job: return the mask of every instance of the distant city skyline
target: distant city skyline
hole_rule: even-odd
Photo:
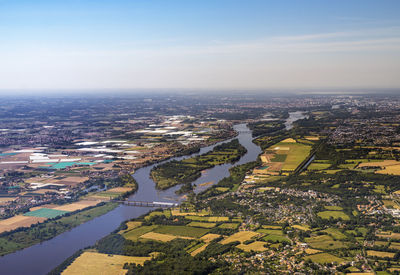
[[[234,0],[172,1],[153,0],[143,1],[51,1],[47,0],[29,1],[0,1],[0,90],[115,89],[269,89],[336,88],[400,88],[400,17],[400,2],[395,0],[372,1],[368,0],[324,1],[320,0],[290,1],[238,1]]]

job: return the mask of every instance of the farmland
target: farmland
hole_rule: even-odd
[[[322,235],[318,236],[307,238],[304,240],[313,248],[324,250],[333,250],[345,247],[347,246],[344,243],[340,241],[336,241],[331,237],[327,235]]]
[[[345,261],[344,259],[337,257],[328,253],[318,253],[320,254],[315,254],[304,257],[305,259],[309,259],[314,262],[322,264],[325,264],[334,262],[341,263]]]
[[[190,183],[201,176],[201,171],[214,167],[214,166],[237,161],[240,157],[246,153],[246,149],[236,139],[229,142],[216,146],[212,151],[205,154],[180,161],[171,161],[156,167],[151,172],[151,176],[159,189],[165,189],[178,184]]]
[[[154,232],[158,233],[174,235],[175,236],[189,237],[194,238],[198,238],[206,234],[209,231],[206,229],[193,227],[181,226],[173,226],[166,225],[164,226],[160,226],[154,229]]]
[[[66,275],[95,274],[126,274],[127,270],[124,270],[123,267],[125,263],[133,263],[143,265],[144,262],[151,259],[151,257],[138,257],[115,255],[110,255],[94,252],[85,252],[74,260],[74,262],[61,274]]]
[[[240,244],[236,247],[245,251],[258,251],[256,252],[263,251],[264,251],[269,248],[265,247],[268,243],[260,241],[256,241],[249,244]]]
[[[222,244],[227,244],[233,242],[240,241],[238,242],[242,243],[251,239],[259,235],[260,234],[252,231],[241,231],[232,235],[225,239],[220,242]]]
[[[298,142],[290,137],[290,139],[286,139],[273,145],[266,149],[261,158],[266,168],[258,171],[259,173],[264,174],[276,175],[273,173],[282,172],[293,172],[306,158],[310,153],[311,149],[310,145]]]
[[[330,219],[328,218],[339,219],[348,220],[350,219],[348,215],[341,211],[323,211],[318,213],[318,216],[324,219]]]
[[[8,245],[1,248],[0,255],[4,255],[13,252],[18,249],[24,248],[51,238],[59,234],[75,227],[94,218],[102,215],[118,206],[116,203],[109,203],[85,210],[53,220],[37,224],[25,230],[13,231],[0,238],[0,243],[5,241]],[[32,218],[31,216],[26,218]],[[40,238],[36,236],[41,236]]]

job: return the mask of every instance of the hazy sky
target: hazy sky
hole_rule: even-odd
[[[250,88],[361,87],[400,87],[400,0],[322,0],[318,1],[304,0],[259,0],[180,0],[140,0],[76,1],[70,0],[26,1],[18,0],[0,1],[0,89],[59,89],[135,88]]]

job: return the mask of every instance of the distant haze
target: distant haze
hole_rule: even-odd
[[[205,89],[334,88],[400,88],[400,0],[373,0],[303,1],[257,1],[213,0],[191,1],[158,0],[134,1],[49,1],[0,1],[0,90],[21,89],[27,90],[49,89],[171,89],[176,88]]]

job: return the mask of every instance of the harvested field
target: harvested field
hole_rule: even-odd
[[[287,139],[280,141],[283,143],[297,143],[295,142],[297,141],[292,138],[287,138]]]
[[[0,197],[0,204],[2,204],[13,201],[17,199],[17,197]]]
[[[381,258],[386,258],[384,257],[393,258],[395,255],[395,253],[387,252],[377,251],[371,250],[367,250],[367,255],[370,256],[375,256]]]
[[[100,202],[96,201],[86,200],[82,201],[81,201],[73,203],[60,206],[59,206],[52,209],[64,211],[69,211],[71,212],[84,209],[85,208],[97,205]]]
[[[389,200],[382,200],[383,203],[386,208],[389,208],[400,209],[400,207],[395,201]]]
[[[20,215],[18,215],[7,219],[1,220],[0,221],[0,233],[7,231],[10,231],[16,229],[20,227],[29,227],[33,224],[39,223],[45,221],[46,219],[47,218],[35,217],[31,217]]]
[[[278,225],[262,225],[262,228],[265,229],[282,229],[282,226]]]
[[[209,244],[205,244],[200,247],[196,249],[190,253],[192,255],[190,256],[195,256],[205,250],[208,245]]]
[[[301,230],[306,231],[310,230],[310,227],[308,225],[304,224],[305,225],[294,225],[291,227]]]
[[[305,251],[306,253],[310,255],[313,254],[319,253],[323,251],[321,251],[316,249],[307,248]]]
[[[199,184],[199,186],[206,186],[214,184],[214,182],[212,181],[208,182],[207,182]]]
[[[123,233],[123,237],[130,240],[135,241],[137,241],[139,237],[145,234],[146,233],[151,231],[157,227],[157,225],[153,225],[151,226],[142,226]]]
[[[225,217],[213,216],[209,217],[203,216],[193,216],[187,215],[189,216],[185,216],[185,218],[191,220],[195,221],[212,222],[222,222],[229,221],[229,217]]]
[[[201,237],[200,240],[201,240],[207,243],[210,242],[215,239],[220,237],[222,236],[218,234],[214,234],[211,233],[207,234]]]
[[[261,241],[260,241],[256,241],[252,243],[245,245],[247,244],[240,244],[237,246],[236,247],[245,251],[248,252],[252,251],[259,252],[267,250],[267,248],[263,245],[267,245],[269,243]]]
[[[378,237],[383,238],[396,239],[400,239],[400,233],[386,232],[382,232],[375,235]]]
[[[186,226],[197,227],[208,228],[212,228],[216,226],[216,223],[200,222],[199,222],[194,221],[190,223]]]
[[[253,231],[241,231],[236,233],[235,233],[220,242],[222,244],[227,244],[233,242],[238,241],[242,243],[253,238],[260,235],[257,233]]]
[[[178,209],[172,209],[171,212],[172,216],[205,216],[211,214],[207,211],[197,212],[182,212]]]
[[[395,160],[383,160],[385,161],[373,162],[363,162],[358,165],[357,168],[370,167],[386,167],[396,165],[400,165],[400,162]]]
[[[378,171],[376,171],[376,173],[381,174],[399,175],[400,175],[400,165],[393,165],[391,166],[386,166],[385,169]]]
[[[142,238],[147,239],[151,239],[156,241],[167,242],[173,240],[177,238],[177,236],[170,235],[157,233],[153,232],[149,232],[139,237]]]
[[[130,221],[126,223],[127,227],[127,229],[123,230],[122,230],[118,233],[122,234],[127,232],[131,230],[141,226],[142,224],[142,222],[138,221]]]
[[[123,193],[131,191],[134,188],[130,187],[117,187],[109,189],[108,188],[107,192],[114,193]]]
[[[101,253],[93,252],[85,252],[73,261],[71,265],[68,266],[66,270],[61,273],[64,275],[70,275],[93,274],[126,274],[127,270],[123,269],[124,263],[134,263],[142,265],[146,260],[150,260],[152,257],[138,257],[115,255],[110,255]]]

